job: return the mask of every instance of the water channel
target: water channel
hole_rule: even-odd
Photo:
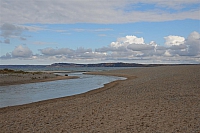
[[[72,76],[77,76],[81,78],[75,79],[59,80],[55,81],[45,82],[33,83],[17,85],[1,86],[0,87],[0,108],[3,107],[18,105],[26,104],[39,101],[50,99],[74,95],[82,93],[99,88],[103,87],[104,85],[113,81],[120,80],[124,80],[127,78],[111,76],[93,75],[89,75],[85,74],[78,72],[80,73],[71,73],[67,75]],[[60,75],[64,75],[66,73],[59,73]]]

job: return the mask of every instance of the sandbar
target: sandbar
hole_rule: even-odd
[[[16,73],[0,74],[0,86],[14,85],[21,84],[33,83],[42,82],[52,81],[59,80],[70,79],[79,78],[76,76],[61,76],[54,74],[56,72],[50,72],[44,71],[46,72],[28,72]]]

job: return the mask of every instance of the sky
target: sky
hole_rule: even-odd
[[[150,64],[158,63],[169,64],[200,64],[200,4],[199,0],[129,0],[42,0],[0,0],[0,65],[46,65],[54,63],[91,63],[114,62],[120,62]]]

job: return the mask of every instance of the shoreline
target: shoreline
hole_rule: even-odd
[[[37,106],[48,103],[50,102],[50,103],[55,101],[57,100],[68,99],[72,100],[71,99],[82,97],[87,97],[85,96],[90,95],[102,92],[103,91],[110,89],[115,86],[121,82],[123,82],[123,81],[132,79],[136,78],[135,76],[121,75],[103,74],[100,72],[88,72],[83,74],[96,75],[114,76],[123,77],[127,79],[123,80],[119,80],[113,81],[109,83],[104,84],[104,86],[99,88],[94,89],[86,92],[74,95],[62,97],[50,99],[39,101],[31,103],[24,104],[20,105],[9,106],[5,107],[0,107],[0,111],[1,113],[1,109],[12,108],[19,108],[17,107],[22,108],[20,107],[24,108],[35,106]],[[75,79],[80,77],[74,76],[67,76],[69,77],[62,76],[58,76],[55,78],[45,79],[45,81],[41,80],[32,82],[28,82],[24,83],[25,84],[33,83],[44,82],[59,80],[70,79]],[[19,84],[23,84],[23,83],[17,83]],[[14,85],[16,84],[11,84]],[[126,76],[128,77],[125,77]]]
[[[75,79],[80,77],[74,76],[58,76],[54,78],[40,79],[25,81],[20,81],[12,83],[1,83],[0,86],[17,85],[24,84],[34,83],[45,82],[60,80],[71,79]]]
[[[2,131],[8,131],[12,132],[17,131],[25,132],[30,131],[39,131],[43,132],[47,131],[56,132],[105,132],[200,132],[200,127],[199,123],[200,117],[199,109],[200,111],[200,81],[200,66],[169,66],[165,67],[141,68],[97,72],[89,74],[97,74],[117,76],[122,76],[128,78],[125,80],[115,81],[107,84],[101,88],[77,95],[42,101],[34,103],[9,107],[0,108],[0,120]],[[26,124],[26,128],[22,128],[24,124]]]

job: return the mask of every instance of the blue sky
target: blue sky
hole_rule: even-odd
[[[200,2],[193,0],[188,1],[184,0],[176,0],[172,2],[164,0],[148,0],[150,1],[138,0],[111,1],[105,0],[95,0],[91,1],[85,0],[42,0],[38,1],[32,0],[28,2],[25,0],[7,0],[9,1],[0,0],[0,64],[51,64],[57,62],[90,63],[109,62],[153,63],[200,63]]]

